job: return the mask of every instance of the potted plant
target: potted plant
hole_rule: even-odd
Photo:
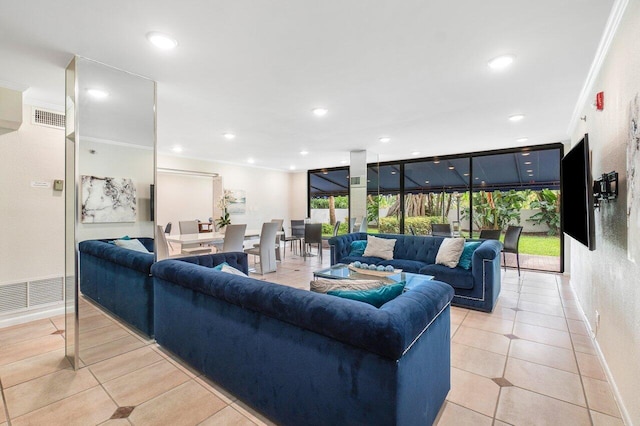
[[[231,224],[230,215],[227,210],[230,204],[233,200],[233,196],[230,190],[225,190],[223,194],[220,198],[218,202],[218,206],[223,212],[222,216],[215,220],[216,225],[219,231],[223,230],[225,226]]]

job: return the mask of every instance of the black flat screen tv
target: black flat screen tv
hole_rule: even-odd
[[[594,200],[588,136],[586,133],[583,139],[570,150],[563,158],[561,162],[561,220],[564,233],[587,247],[591,250],[595,250]]]

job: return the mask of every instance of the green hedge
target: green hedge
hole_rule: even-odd
[[[323,223],[322,226],[322,232],[323,236],[332,236],[333,234],[333,225],[332,225],[328,223]],[[342,221],[339,227],[338,234],[347,234],[348,232],[348,223]]]
[[[412,226],[415,230],[417,235],[427,235],[431,233],[431,223],[447,223],[439,216],[416,216],[414,217],[405,217],[405,233],[409,235],[409,226]],[[379,227],[380,233],[400,233],[399,225],[399,221],[397,217],[393,216],[391,217],[386,217],[380,218],[380,222]]]

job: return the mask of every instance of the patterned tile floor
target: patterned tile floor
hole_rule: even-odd
[[[529,425],[548,424],[571,425],[622,425],[619,411],[567,281],[558,275],[524,271],[520,280],[514,270],[508,270],[503,276],[503,288],[498,305],[491,315],[460,308],[452,308],[452,351],[451,390],[437,420],[437,425]],[[86,301],[82,301],[81,359],[84,367],[74,372],[64,357],[64,318],[60,316],[0,329],[0,385],[2,392],[0,411],[0,426],[19,425],[161,425],[263,425],[271,422],[224,390],[187,366],[157,345],[132,332]],[[288,252],[276,273],[255,277],[308,290],[313,271],[329,263],[326,250],[323,263],[316,257],[305,260]]]

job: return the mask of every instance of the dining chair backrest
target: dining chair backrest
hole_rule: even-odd
[[[480,232],[479,239],[499,240],[500,239],[501,231],[499,230],[482,229]]]
[[[244,248],[244,238],[247,225],[245,224],[230,225],[225,226],[225,235],[222,250],[222,252],[242,252]]]
[[[274,252],[276,243],[276,237],[277,233],[280,229],[277,222],[267,222],[263,224],[260,236],[260,241],[259,246],[261,251]]]
[[[168,222],[164,230],[164,234],[170,234],[172,229],[172,223],[170,222]]]
[[[301,238],[304,237],[304,232],[305,220],[303,219],[301,220],[291,220],[291,234],[292,236]]]
[[[168,244],[165,233],[161,225],[157,225],[157,231],[155,241],[156,260],[160,260],[164,259],[169,258],[169,249]]]
[[[334,226],[333,232],[333,236],[337,236],[338,234],[339,229],[341,222],[337,220]]]
[[[411,225],[408,225],[408,227],[410,234],[415,236],[416,234],[415,228]]]
[[[355,232],[355,227],[356,219],[354,216],[353,218],[349,218],[349,228],[348,232],[350,233]]]
[[[435,236],[442,236],[449,237],[453,234],[451,232],[451,228],[450,224],[435,224],[435,223],[431,225],[432,227],[432,235]]]
[[[198,221],[194,220],[189,220],[191,221],[179,221],[179,224],[180,234],[195,234],[199,233]]]
[[[318,223],[314,223],[312,224],[305,224],[305,232],[304,239],[305,243],[315,244],[322,243],[322,224]]]
[[[508,227],[505,233],[503,251],[507,252],[516,253],[518,252],[519,241],[523,227],[521,226],[508,226]]]

